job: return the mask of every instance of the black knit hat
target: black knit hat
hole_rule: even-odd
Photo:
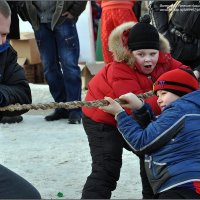
[[[154,49],[159,50],[159,36],[158,32],[156,28],[150,24],[150,16],[147,14],[144,15],[144,16],[140,18],[139,22],[133,26],[129,33],[128,38],[128,48],[132,51],[142,49]]]

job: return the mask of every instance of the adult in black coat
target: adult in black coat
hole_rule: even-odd
[[[1,66],[0,71],[1,75],[0,80],[0,106],[2,106],[1,101],[2,103],[2,98],[4,98],[4,103],[8,104],[12,104],[17,102],[20,103],[30,103],[31,101],[31,95],[29,86],[27,86],[27,82],[22,68],[17,63],[17,57],[16,53],[13,48],[10,47],[5,50],[6,51],[0,52],[0,56]],[[19,27],[19,19],[17,13],[17,2],[15,1],[7,1],[11,11],[11,22],[9,34],[7,35],[6,39],[18,39],[20,38]],[[24,119],[20,115],[27,111],[19,111],[17,112],[9,112],[11,113],[6,112],[4,113],[0,112],[0,123],[11,123],[20,122]],[[12,72],[15,67],[16,74]],[[12,96],[16,98],[10,99],[9,96],[12,97]],[[15,80],[17,81],[20,80],[20,82],[16,83]],[[4,87],[8,87],[6,85],[9,85],[8,89]],[[23,87],[24,89],[20,88]],[[23,84],[21,83],[24,82]],[[14,95],[12,94],[15,93]]]
[[[12,104],[18,103],[23,104],[28,104],[32,102],[31,93],[31,91],[28,83],[26,78],[25,77],[24,69],[17,63],[17,54],[15,50],[8,44],[8,45],[7,49],[2,52],[0,52],[0,106],[6,106]],[[19,111],[14,111],[12,112],[8,111],[0,112],[0,119],[4,116],[13,116],[20,115],[28,111],[26,110],[23,110]]]
[[[11,12],[9,6],[6,1],[2,0],[0,2],[0,107],[5,106],[12,104],[18,103],[23,104],[31,103],[31,93],[30,88],[27,81],[25,77],[23,68],[17,63],[17,55],[13,48],[9,44],[7,39],[7,35],[9,32],[11,20]],[[38,191],[27,181],[23,178],[13,172],[0,164],[0,199],[40,199],[41,197]],[[27,111],[24,110],[22,111],[17,111],[11,112],[7,111],[3,112],[0,112],[0,118],[6,115],[10,116],[22,114]]]
[[[199,30],[200,22],[200,11],[199,13],[200,1],[185,0],[187,1],[161,1],[153,0],[150,5],[150,10],[152,14],[153,19],[153,23],[156,27],[160,33],[161,33],[169,40],[171,48],[171,53],[174,58],[180,61],[186,65],[191,66],[193,69],[200,65],[200,28]],[[171,11],[174,10],[174,12]]]

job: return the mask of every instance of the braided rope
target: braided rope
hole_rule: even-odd
[[[35,104],[15,104],[3,107],[0,107],[0,111],[7,111],[32,110],[37,110],[41,109],[43,110],[59,108],[70,109],[78,108],[83,107],[96,107],[105,106],[109,104],[107,100],[101,99],[102,100],[88,101],[81,101],[63,102],[54,102],[42,104],[43,103]],[[153,91],[150,91],[145,93],[137,95],[140,98],[145,99],[153,95]],[[118,103],[123,104],[127,103],[119,99],[115,99]]]

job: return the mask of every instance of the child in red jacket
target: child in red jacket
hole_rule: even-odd
[[[167,71],[181,67],[184,68],[189,68],[171,57],[168,50],[170,50],[168,41],[156,30],[156,28],[149,24],[150,21],[148,17],[146,20],[135,24],[132,22],[122,24],[112,31],[109,40],[109,47],[113,53],[114,61],[108,64],[98,72],[89,84],[85,100],[90,101],[92,100],[103,99],[106,95],[114,99],[117,98],[123,94],[131,92],[135,94],[139,94],[147,92],[151,90],[154,82],[160,75]],[[122,164],[122,156],[123,148],[130,150],[128,146],[116,127],[116,122],[113,116],[97,108],[83,108],[83,125],[88,138],[92,160],[92,172],[88,177],[82,192],[82,198],[85,199],[89,198],[96,199],[106,199],[111,197],[111,193],[116,187],[120,175],[120,171]],[[141,173],[143,189],[143,199],[152,198],[153,194],[144,169],[143,156],[140,156],[141,168]],[[155,95],[146,99],[145,101],[150,104],[155,114],[160,114],[160,109],[157,104],[157,98]],[[126,111],[129,115],[131,111],[127,109]]]

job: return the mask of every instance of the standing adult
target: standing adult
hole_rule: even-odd
[[[80,15],[85,9],[87,1],[70,1],[59,0],[55,1],[24,1],[26,10],[24,12],[28,14],[27,18],[31,24],[35,34],[40,53],[41,58],[44,68],[44,76],[49,86],[50,92],[56,102],[66,102],[70,101],[81,100],[81,75],[80,68],[78,65],[80,51],[79,40],[76,27],[76,23]],[[82,114],[80,108],[68,110],[62,109],[57,109],[51,114],[44,118],[48,121],[52,121],[64,118],[68,119],[68,123],[73,124],[80,123]]]
[[[109,48],[108,44],[109,36],[114,28],[115,28],[121,24],[132,21],[137,22],[137,19],[133,11],[133,7],[135,3],[135,0],[123,1],[107,1],[103,0],[98,2],[101,4],[102,11],[101,16],[101,34],[102,48],[103,58],[105,63],[108,63],[114,61],[113,55]]]
[[[160,33],[161,33],[169,40],[171,48],[171,53],[174,58],[189,66],[193,68],[200,65],[200,28],[199,30],[200,22],[200,13],[198,10],[200,6],[200,1],[152,1],[150,8],[152,13],[153,19],[154,24]]]
[[[2,0],[0,2],[0,64],[1,62],[0,69],[0,107],[7,106],[11,104],[19,103],[22,104],[26,104],[31,103],[31,93],[30,88],[26,79],[23,68],[17,63],[17,55],[14,49],[10,45],[7,39],[6,39],[9,32],[11,21],[11,11],[9,6],[6,1]],[[31,184],[21,177],[15,173],[0,164],[0,199],[39,199],[41,198],[39,193]],[[26,110],[22,110],[20,111],[12,111],[14,112],[8,111],[0,112],[0,120],[4,116],[13,116],[22,114],[28,111]]]

